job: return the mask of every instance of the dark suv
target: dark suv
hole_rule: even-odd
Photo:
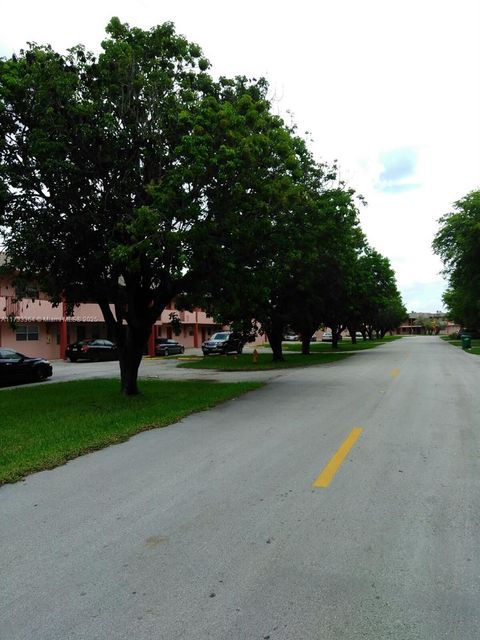
[[[223,331],[214,334],[202,344],[202,351],[204,356],[212,354],[226,354],[234,352],[241,354],[245,343],[243,336],[239,333]]]

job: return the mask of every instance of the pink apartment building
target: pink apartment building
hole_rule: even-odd
[[[11,278],[0,275],[0,346],[11,348],[26,355],[44,357],[50,359],[59,359],[63,358],[67,344],[78,340],[107,337],[106,326],[98,304],[82,304],[74,310],[74,315],[70,317],[65,314],[65,304],[54,307],[42,293],[33,288],[27,293],[30,297],[17,301],[16,294]],[[170,315],[174,309],[173,305],[165,310],[154,325],[148,346],[148,355],[154,356],[154,344],[157,337],[175,338],[186,347],[199,347],[203,341],[221,327],[200,308],[192,312],[176,311],[182,323],[181,333],[178,337],[173,335],[170,319]]]

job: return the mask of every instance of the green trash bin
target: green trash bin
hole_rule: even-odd
[[[471,347],[471,337],[466,335],[463,335],[462,338],[462,348],[463,350],[470,349]]]

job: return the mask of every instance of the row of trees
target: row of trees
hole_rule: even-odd
[[[302,334],[304,353],[308,353],[309,338],[320,325],[331,326],[335,345],[342,328],[382,333],[396,326],[406,316],[389,261],[369,247],[359,225],[357,204],[361,201],[337,179],[336,167],[316,162],[303,139],[271,111],[266,80],[212,78],[200,48],[177,34],[169,22],[145,32],[112,18],[98,58],[78,45],[63,56],[48,46],[31,45],[0,65],[0,227],[10,262],[19,274],[36,280],[55,302],[66,300],[70,305],[93,300],[101,307],[110,335],[119,346],[122,392],[137,393],[137,370],[153,324],[172,298],[185,305],[201,305],[224,322],[242,327],[247,333],[254,329],[266,333],[276,359],[282,359],[281,340],[287,325]]]
[[[480,329],[480,191],[472,191],[454,204],[453,211],[445,215],[439,220],[439,229],[433,242],[433,249],[440,257],[444,264],[444,274],[448,280],[448,287],[443,297],[450,318],[463,326]]]

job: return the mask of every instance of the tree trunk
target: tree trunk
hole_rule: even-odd
[[[127,339],[125,346],[119,348],[119,359],[121,379],[121,393],[126,396],[134,395],[138,395],[139,391],[137,382],[138,378],[138,370],[143,356],[143,352],[146,341],[139,344],[133,341]]]
[[[315,324],[315,320],[309,315],[304,317],[303,321],[299,327],[300,331],[302,347],[302,355],[310,355],[311,338],[319,324]]]
[[[339,338],[344,328],[342,325],[333,325],[331,329],[332,329],[332,348],[336,349],[338,346]]]
[[[356,344],[357,342],[356,333],[356,329],[351,327],[352,326],[349,326],[347,327],[351,338],[351,342],[352,344]]]
[[[270,327],[270,329],[267,333],[267,337],[273,354],[273,362],[281,362],[285,361],[283,354],[282,347],[283,331],[283,327],[282,326],[278,327]]]
[[[135,327],[130,326],[124,323],[120,307],[116,308],[117,317],[114,316],[107,301],[101,300],[99,303],[107,326],[108,334],[116,342],[118,350],[120,370],[121,388],[121,393],[126,396],[139,394],[137,381],[138,377],[138,371],[151,330],[155,320],[151,318],[146,318]]]
[[[301,335],[302,350],[302,354],[305,355],[310,355],[310,338],[311,334],[305,333]]]

